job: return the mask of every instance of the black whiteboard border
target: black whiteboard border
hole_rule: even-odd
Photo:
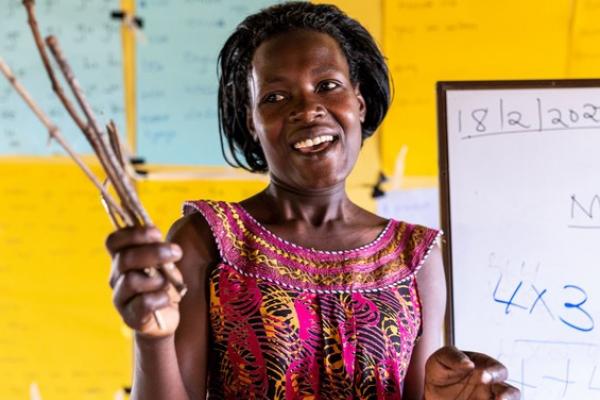
[[[547,80],[504,80],[472,81],[440,81],[436,82],[437,98],[438,140],[438,152],[440,199],[440,205],[441,227],[444,233],[444,243],[442,249],[447,285],[447,293],[445,327],[445,343],[455,345],[454,307],[453,298],[454,288],[452,258],[451,220],[450,211],[450,194],[448,156],[447,119],[447,110],[446,95],[448,91],[475,90],[529,89],[575,88],[600,87],[600,79],[549,79]]]

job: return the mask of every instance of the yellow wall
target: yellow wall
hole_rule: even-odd
[[[0,324],[0,399],[27,399],[31,382],[37,383],[45,399],[113,399],[114,393],[127,384],[130,371],[130,338],[128,332],[123,330],[119,317],[111,308],[111,293],[108,285],[109,259],[104,250],[104,240],[111,227],[99,202],[98,194],[71,162],[64,159],[26,159],[2,158],[0,165]]]

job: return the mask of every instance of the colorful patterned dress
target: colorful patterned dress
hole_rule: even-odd
[[[341,251],[322,251],[300,247],[278,237],[259,224],[237,203],[197,201],[185,203],[184,213],[201,212],[210,225],[221,255],[219,265],[212,271],[209,280],[210,296],[211,352],[209,359],[209,399],[400,399],[404,379],[415,342],[420,332],[421,312],[414,275],[424,262],[439,235],[439,231],[392,220],[374,242],[356,249]]]

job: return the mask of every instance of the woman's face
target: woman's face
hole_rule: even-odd
[[[300,190],[325,189],[343,182],[355,164],[361,145],[361,125],[365,115],[365,103],[358,86],[353,86],[350,79],[348,63],[336,40],[326,34],[308,30],[298,30],[276,36],[262,43],[255,52],[249,81],[250,95],[250,109],[248,113],[248,127],[263,149],[271,176],[279,182]]]

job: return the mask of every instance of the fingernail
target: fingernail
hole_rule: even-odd
[[[162,240],[162,235],[160,231],[156,229],[153,229],[148,232],[149,239],[151,240],[155,240],[159,241]]]
[[[165,264],[163,265],[167,270],[171,270],[170,271],[175,269],[175,264],[171,262]]]
[[[491,382],[492,380],[492,376],[489,372],[485,371],[482,373],[482,377],[481,379],[482,383],[487,384]]]
[[[175,245],[171,245],[170,248],[170,250],[173,256],[176,257],[181,257],[182,253],[182,252],[179,246]]]
[[[461,360],[461,364],[462,364],[466,367],[474,368],[474,363],[468,358],[464,358]]]

